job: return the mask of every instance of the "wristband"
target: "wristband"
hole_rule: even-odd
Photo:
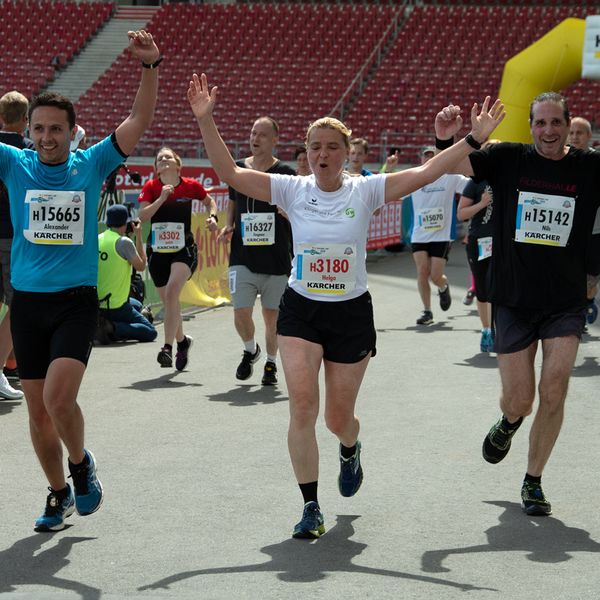
[[[159,56],[159,58],[153,63],[146,63],[143,61],[141,61],[142,67],[148,69],[154,69],[158,67],[163,60],[164,58],[163,56]]]
[[[215,223],[218,223],[218,215],[213,213],[212,212],[209,216],[209,218],[213,218],[215,221]]]
[[[473,137],[471,133],[470,133],[466,135],[464,139],[466,143],[474,149],[477,150],[481,149],[482,145]]]
[[[454,144],[454,140],[452,136],[451,138],[445,140],[439,139],[436,135],[435,140],[435,148],[441,151],[446,149],[450,147]]]

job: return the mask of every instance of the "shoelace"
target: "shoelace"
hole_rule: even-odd
[[[62,503],[57,493],[52,490],[52,488],[48,487],[49,493],[46,500],[46,505],[45,514],[48,516],[52,516],[60,512]]]

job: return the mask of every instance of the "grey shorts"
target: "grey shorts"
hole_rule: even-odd
[[[494,347],[497,354],[506,354],[518,352],[528,348],[534,341],[560,337],[575,336],[581,338],[585,325],[586,307],[576,306],[555,312],[530,309],[519,309],[503,306],[493,305]]]
[[[9,307],[12,300],[13,292],[10,280],[11,276],[10,263],[12,240],[10,239],[0,239],[0,303],[4,303]]]
[[[248,308],[253,307],[259,293],[261,297],[261,303],[263,308],[275,310],[279,308],[281,297],[286,287],[288,280],[288,275],[274,275],[254,273],[246,267],[242,265],[234,265],[229,268],[229,286],[233,304],[235,309]]]

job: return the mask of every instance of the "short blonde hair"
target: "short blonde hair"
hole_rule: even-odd
[[[340,133],[343,137],[346,148],[350,149],[350,142],[352,131],[346,127],[344,123],[333,117],[324,117],[315,121],[309,125],[306,135],[306,143],[308,146],[310,135],[314,129],[331,129]]]
[[[0,99],[0,118],[4,123],[8,125],[16,123],[27,116],[29,105],[28,99],[24,95],[17,91],[13,90],[3,95]]]

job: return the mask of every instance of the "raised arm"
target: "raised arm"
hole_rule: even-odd
[[[449,172],[456,172],[455,167],[465,160],[469,165],[469,170],[463,174],[473,174],[467,157],[475,148],[487,140],[491,133],[504,117],[504,105],[498,100],[489,108],[490,97],[485,98],[480,112],[478,112],[478,105],[474,104],[471,110],[471,133],[462,140],[432,158],[423,165],[386,176],[385,189],[385,201],[390,202],[409,194]],[[455,120],[460,117],[460,107],[452,107],[459,110],[452,110]]]
[[[142,73],[139,87],[134,100],[130,115],[116,128],[115,135],[120,149],[127,155],[131,154],[144,133],[152,123],[156,103],[158,87],[158,69],[155,65],[159,58],[160,54],[151,34],[143,30],[128,32],[129,42],[129,51],[142,62]]]
[[[457,219],[461,221],[467,221],[490,204],[492,200],[492,196],[488,191],[484,191],[481,195],[481,199],[478,203],[472,198],[463,195],[460,197],[457,209]]]
[[[194,73],[187,92],[189,102],[199,126],[208,157],[219,178],[239,192],[255,199],[270,202],[271,198],[270,176],[263,172],[238,167],[235,163],[219,133],[213,118],[213,110],[216,103],[218,88],[214,87],[209,91],[206,75],[202,74],[200,78]]]

